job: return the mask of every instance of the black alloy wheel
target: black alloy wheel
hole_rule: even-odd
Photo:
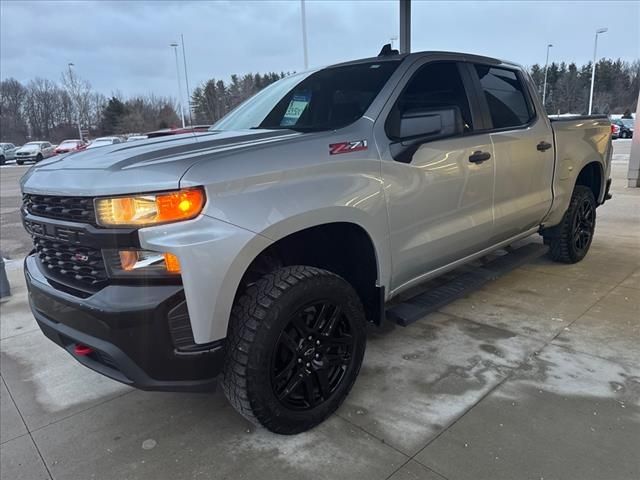
[[[271,382],[276,396],[283,405],[293,410],[308,410],[329,399],[343,380],[352,358],[355,342],[352,332],[353,328],[348,318],[340,307],[328,301],[314,302],[290,316],[289,322],[281,334],[274,350],[271,365]]]

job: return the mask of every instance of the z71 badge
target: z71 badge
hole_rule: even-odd
[[[367,140],[357,140],[359,141],[354,141],[337,143],[329,145],[330,155],[334,155],[338,154],[349,153],[358,151],[367,150]]]

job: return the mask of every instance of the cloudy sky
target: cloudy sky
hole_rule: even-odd
[[[38,75],[58,81],[61,72],[70,61],[75,64],[77,73],[105,95],[118,91],[126,95],[152,93],[176,97],[175,58],[169,45],[184,33],[191,88],[211,77],[227,79],[232,73],[303,70],[303,60],[299,0],[267,1],[103,1],[97,2],[0,0],[0,78],[14,77],[25,82]],[[504,58],[526,65],[544,63],[546,43],[554,43],[551,59],[585,63],[592,57],[594,31],[600,27],[609,27],[608,33],[600,36],[598,56],[622,58],[629,61],[640,58],[640,1],[562,1],[442,2],[413,0],[412,50],[447,50],[471,52]],[[350,1],[306,0],[310,66],[318,66],[377,54],[381,46],[398,33],[398,3],[394,0]]]

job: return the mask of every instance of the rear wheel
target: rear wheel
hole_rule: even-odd
[[[16,160],[17,165],[23,165],[24,163],[24,161],[22,160]]]
[[[304,266],[293,266],[279,269],[264,276],[252,285],[237,299],[232,312],[222,384],[224,393],[238,412],[254,423],[259,424],[276,433],[293,434],[305,431],[319,424],[335,411],[349,392],[359,372],[366,345],[365,318],[360,300],[353,288],[342,278],[325,270]]]
[[[596,201],[590,188],[578,184],[574,190],[569,207],[559,225],[543,232],[544,242],[550,246],[550,256],[555,261],[566,263],[576,263],[582,260],[586,255],[592,242],[595,229],[596,217]]]

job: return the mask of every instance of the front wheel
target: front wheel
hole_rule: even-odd
[[[42,154],[38,154],[36,157],[36,158],[35,162],[38,163],[43,160],[43,158]]]
[[[6,160],[5,161],[5,157],[2,155],[0,155],[0,165],[4,165]]]
[[[266,275],[250,286],[237,300],[232,311],[222,383],[224,393],[236,410],[249,420],[279,434],[296,434],[313,428],[332,414],[347,396],[358,374],[364,354],[366,341],[365,318],[360,299],[350,284],[340,277],[328,271],[308,266],[283,267]]]
[[[24,163],[24,161],[20,160],[16,160],[17,165],[23,165]]]
[[[594,195],[590,188],[578,184],[574,190],[569,207],[565,214],[561,223],[557,226],[542,232],[546,244],[550,245],[550,255],[553,260],[564,263],[576,263],[582,260],[586,255],[592,242],[596,223],[596,203]]]

